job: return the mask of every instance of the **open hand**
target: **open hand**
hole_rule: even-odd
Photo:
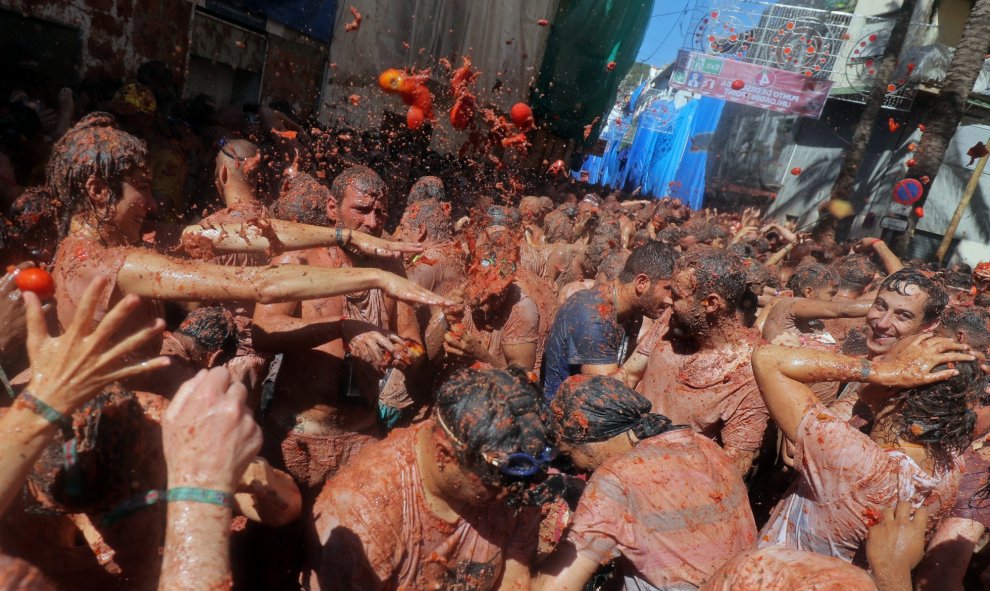
[[[403,242],[384,239],[360,232],[351,231],[347,249],[362,256],[384,258],[398,258],[407,253],[419,253],[424,250],[421,244],[410,242]]]
[[[260,449],[262,441],[261,431],[245,403],[247,391],[243,384],[232,381],[229,373],[223,366],[199,372],[196,376],[182,385],[164,413],[162,424],[162,440],[168,472],[168,484],[169,488],[190,486],[232,493],[248,466]]]
[[[383,290],[387,294],[396,299],[413,303],[419,303],[431,305],[445,305],[452,302],[430,291],[407,279],[386,271],[381,271],[378,282],[378,288]]]
[[[867,531],[866,554],[872,570],[888,572],[895,570],[910,572],[920,561],[924,555],[925,532],[929,515],[928,511],[924,506],[912,511],[911,502],[899,500],[894,508],[883,508],[880,521]]]
[[[971,354],[968,346],[948,338],[935,337],[930,333],[924,333],[902,340],[879,360],[873,363],[877,383],[888,387],[910,388],[934,383],[948,379],[958,374],[958,370],[952,368],[935,372],[931,372],[935,367],[946,364],[976,360],[975,356]]]
[[[123,359],[163,332],[166,324],[159,318],[150,326],[135,330],[129,327],[123,330],[129,316],[139,305],[141,299],[134,295],[127,295],[111,309],[97,325],[93,327],[93,317],[108,280],[102,277],[93,280],[84,292],[72,322],[60,337],[49,336],[39,299],[34,293],[26,292],[22,294],[26,308],[27,348],[30,362],[31,379],[27,389],[39,399],[66,415],[91,399],[110,383],[168,366],[168,358],[162,357],[122,367]],[[113,337],[128,335],[114,345]]]

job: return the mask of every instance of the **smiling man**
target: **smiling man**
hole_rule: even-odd
[[[937,325],[941,314],[948,302],[948,296],[945,290],[934,280],[920,270],[911,268],[904,268],[889,275],[882,283],[873,305],[866,316],[867,334],[867,345],[871,359],[886,353],[902,339],[924,332],[932,331]]]

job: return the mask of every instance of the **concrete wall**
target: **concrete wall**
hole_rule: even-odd
[[[169,65],[180,84],[184,77],[189,28],[193,4],[182,0],[83,0],[71,3],[64,0],[0,0],[0,7],[19,13],[23,16],[66,25],[78,29],[81,41],[81,65],[80,77],[131,77],[142,62],[150,60],[160,60]]]
[[[148,60],[160,60],[170,67],[181,89],[189,76],[189,57],[196,54],[221,68],[194,68],[192,86],[185,95],[207,92],[222,101],[229,98],[238,102],[277,99],[287,100],[300,109],[310,111],[316,106],[326,64],[328,46],[274,22],[255,19],[265,30],[252,30],[218,17],[208,15],[188,0],[80,0],[70,3],[65,0],[0,0],[0,7],[20,15],[28,23],[35,19],[70,27],[78,32],[78,78],[96,77],[133,78],[139,65]],[[235,90],[237,85],[232,79],[236,70],[241,71],[241,79],[257,76],[257,89],[248,96]]]

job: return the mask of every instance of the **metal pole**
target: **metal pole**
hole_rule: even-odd
[[[981,157],[964,191],[963,195],[947,228],[941,243],[936,252],[936,258],[938,262],[941,262],[950,246],[958,225],[974,194],[990,155]]]

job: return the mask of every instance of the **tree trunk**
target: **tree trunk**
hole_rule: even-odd
[[[925,129],[915,155],[916,164],[908,170],[907,177],[921,180],[927,176],[928,184],[924,183],[924,195],[917,205],[923,206],[931,186],[943,161],[946,150],[956,131],[965,109],[967,99],[981,70],[983,62],[990,47],[990,0],[975,0],[962,34],[935,102],[925,115],[923,122]],[[902,256],[906,253],[919,218],[915,215],[910,215],[908,232],[899,237],[895,245],[895,251]]]
[[[896,72],[901,51],[914,13],[917,0],[904,0],[885,48],[884,53],[877,67],[877,74],[869,95],[866,100],[860,119],[853,133],[850,144],[846,150],[843,163],[830,195],[830,200],[850,201],[858,172],[865,155],[878,115],[881,110],[884,99],[889,92],[888,87]],[[823,239],[834,238],[836,226],[838,220],[823,208],[819,215],[824,216],[813,233],[816,238]]]

